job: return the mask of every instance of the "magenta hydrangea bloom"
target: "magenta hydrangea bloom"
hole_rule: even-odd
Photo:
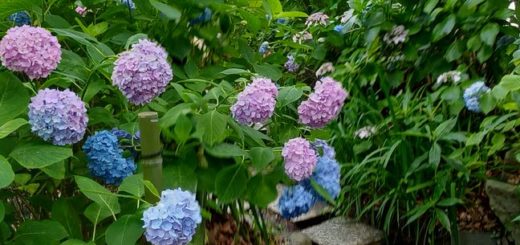
[[[302,124],[315,128],[320,128],[325,126],[332,120],[336,118],[344,104],[345,99],[348,97],[348,93],[345,91],[340,83],[330,77],[325,77],[316,82],[313,93],[310,94],[307,100],[302,102],[298,108],[299,120]]]
[[[278,90],[275,84],[270,79],[259,77],[253,79],[253,82],[246,87],[238,96],[236,101],[231,108],[232,115],[235,120],[242,124],[248,125],[256,123],[262,123],[271,117],[274,111],[276,102],[276,97],[278,94]]]
[[[286,142],[282,150],[282,156],[284,159],[284,163],[285,173],[292,179],[296,181],[300,181],[305,179],[311,176],[316,165],[317,161],[317,155],[310,142],[303,138],[299,137],[298,138],[294,138]]]
[[[26,74],[31,80],[35,79],[48,77],[50,73],[56,69],[61,59],[61,47],[57,39],[47,30],[43,28],[25,25],[10,28],[0,42],[0,59],[3,65],[11,71],[22,72]]]
[[[82,139],[85,133],[88,121],[87,112],[85,105],[77,95],[69,90],[61,91],[54,89],[44,89],[39,91],[37,95],[31,98],[31,102],[29,105],[29,121],[32,131],[44,140],[49,141],[56,145],[64,145],[76,143]]]
[[[167,62],[167,53],[161,46],[154,42],[142,38],[138,43],[132,45],[131,49],[120,54],[118,59],[116,60],[114,69],[112,75],[113,84],[117,86],[120,90],[128,99],[132,103],[138,105],[142,105],[150,102],[157,96],[164,92],[170,80],[173,78],[171,65]]]

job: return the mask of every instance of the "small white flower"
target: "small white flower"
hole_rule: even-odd
[[[391,32],[385,34],[383,39],[386,43],[390,45],[392,44],[397,45],[397,44],[405,42],[408,32],[403,25],[398,25],[400,26],[394,26]]]
[[[343,13],[343,15],[341,17],[340,22],[343,24],[347,23],[353,16],[354,10],[352,9],[349,10]]]
[[[462,79],[462,73],[459,71],[448,71],[450,72],[446,72],[438,76],[438,77],[435,84],[440,85],[442,84],[450,81],[454,83],[454,84],[458,84]]]
[[[323,63],[316,72],[316,77],[320,77],[328,73],[334,72],[336,70],[331,62],[325,62],[327,63]]]
[[[372,136],[376,133],[376,128],[373,126],[366,126],[358,130],[354,133],[354,136],[360,139],[364,139],[368,138]]]
[[[293,42],[301,44],[301,43],[305,41],[312,40],[313,37],[312,34],[306,31],[302,31],[297,33],[292,37]]]

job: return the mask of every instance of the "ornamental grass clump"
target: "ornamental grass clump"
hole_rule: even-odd
[[[51,34],[48,30],[40,27],[33,27],[25,25],[10,28],[0,42],[0,61],[9,70],[26,74],[31,80],[48,77],[50,73],[56,69],[61,59],[61,47],[56,37]]]
[[[195,197],[195,195],[187,191],[184,191],[179,188],[172,190],[164,190],[161,194],[160,200],[155,206],[151,207],[144,211],[142,219],[144,222],[146,240],[155,245],[171,245],[169,244],[181,245],[188,244],[192,239],[198,225],[202,220],[200,207]]]
[[[76,143],[82,139],[85,133],[88,120],[87,111],[83,102],[76,94],[67,89],[63,91],[52,89],[44,89],[39,91],[37,95],[31,98],[28,116],[32,131],[37,135],[46,141],[51,142],[56,145],[66,145]]]
[[[83,150],[87,156],[88,162],[88,167],[92,176],[99,178],[106,184],[119,185],[124,178],[133,174],[137,168],[132,158],[123,158],[123,151],[120,147],[118,137],[110,131],[103,130],[96,133],[88,138],[83,146]]]
[[[114,69],[112,75],[113,82],[132,104],[141,105],[151,102],[157,96],[164,92],[169,82],[173,77],[171,67],[167,60],[167,53],[159,44],[142,38],[138,43],[132,45],[131,49],[120,54],[118,59],[116,60]]]
[[[275,84],[268,78],[257,77],[253,79],[253,82],[247,86],[243,91],[238,94],[237,101],[231,106],[231,112],[234,119],[238,122],[245,125],[249,125],[257,123],[263,123],[269,119],[273,114],[276,102],[276,97],[278,94],[278,90]]]

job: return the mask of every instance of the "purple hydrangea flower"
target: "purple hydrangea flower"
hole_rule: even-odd
[[[39,91],[37,95],[31,98],[31,102],[29,105],[29,121],[32,131],[44,140],[49,141],[56,145],[64,145],[76,143],[82,139],[85,133],[88,120],[85,105],[77,95],[69,90],[61,91],[53,89],[44,89]]]
[[[242,124],[248,125],[256,123],[262,123],[271,117],[274,111],[276,102],[276,97],[278,94],[278,90],[275,84],[270,79],[258,77],[260,78],[254,78],[252,83],[247,86],[238,96],[236,101],[231,108],[232,115],[235,120]]]
[[[164,92],[170,80],[173,78],[171,66],[167,61],[167,54],[165,50],[156,43],[145,39],[143,39],[133,45],[131,50],[121,53],[116,61],[112,77],[113,83],[118,87],[131,103],[138,105],[142,105],[150,102],[157,96]]]
[[[284,164],[285,172],[292,180],[300,181],[307,178],[311,176],[317,162],[317,155],[315,151],[312,147],[309,141],[303,138],[299,137],[298,138],[294,138],[286,142],[282,150],[282,155],[284,159]]]
[[[348,93],[343,88],[339,82],[329,77],[324,77],[315,84],[314,92],[310,94],[307,100],[302,102],[298,108],[299,120],[302,124],[315,128],[320,128],[325,126],[332,120],[336,118],[344,104],[345,99],[348,97]]]
[[[314,13],[309,16],[308,17],[305,23],[305,25],[309,26],[316,25],[321,25],[326,26],[328,23],[329,18],[327,15],[322,12],[316,12],[318,13]]]
[[[75,12],[82,16],[83,17],[85,17],[88,12],[88,11],[87,7],[82,6],[78,6],[75,8]]]
[[[200,207],[195,197],[195,195],[187,191],[183,191],[179,188],[174,190],[164,190],[161,194],[161,198],[157,205],[151,207],[144,211],[142,219],[144,222],[145,234],[146,240],[155,245],[165,245],[169,244],[182,245],[188,244],[192,239],[198,225],[202,220]]]
[[[41,78],[47,77],[50,73],[56,69],[61,59],[61,47],[57,39],[50,32],[42,28],[25,25],[10,28],[0,42],[0,59],[3,65],[11,71],[22,72],[26,74],[31,80]]]
[[[287,60],[284,66],[286,70],[293,73],[297,71],[298,70],[300,65],[298,63],[297,64],[293,55],[289,55],[288,57],[287,55]]]
[[[466,108],[470,111],[475,112],[479,112],[481,111],[480,107],[480,103],[479,101],[481,96],[485,93],[490,91],[489,87],[486,86],[484,82],[480,81],[474,83],[469,87],[464,90],[464,92],[463,97],[465,102]]]
[[[300,184],[294,186],[288,187],[284,189],[278,203],[279,209],[281,214],[284,218],[289,219],[297,217],[308,212],[316,202],[316,198],[309,190],[309,189]]]
[[[88,161],[88,167],[92,175],[103,180],[107,184],[112,184],[116,185],[120,184],[123,179],[131,175],[135,172],[137,167],[132,158],[123,158],[123,151],[119,144],[118,137],[109,131],[100,131],[88,138],[83,146],[83,151],[86,153]]]

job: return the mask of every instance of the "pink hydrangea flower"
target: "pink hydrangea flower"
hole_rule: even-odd
[[[262,123],[271,117],[274,111],[276,102],[276,97],[278,94],[278,90],[275,84],[270,79],[261,77],[257,78],[254,78],[252,83],[247,86],[238,96],[236,101],[231,108],[232,117],[241,124],[250,125],[256,123]]]
[[[10,28],[0,42],[0,60],[5,67],[11,71],[22,72],[26,74],[31,80],[35,79],[48,77],[50,73],[56,69],[61,59],[61,47],[57,39],[47,29],[25,25],[23,26]]]
[[[294,138],[286,142],[282,150],[282,155],[284,159],[284,164],[285,172],[290,178],[294,180],[299,181],[303,180],[311,176],[317,162],[317,155],[310,142],[303,138],[299,137],[298,138]]]
[[[314,92],[310,94],[308,99],[302,102],[298,108],[299,120],[302,124],[315,128],[320,128],[325,126],[332,120],[336,118],[344,104],[345,99],[348,97],[348,93],[345,91],[340,83],[330,77],[324,77],[315,84]]]
[[[75,9],[76,13],[77,13],[83,17],[85,17],[88,11],[89,10],[85,7],[81,6],[77,6]]]

